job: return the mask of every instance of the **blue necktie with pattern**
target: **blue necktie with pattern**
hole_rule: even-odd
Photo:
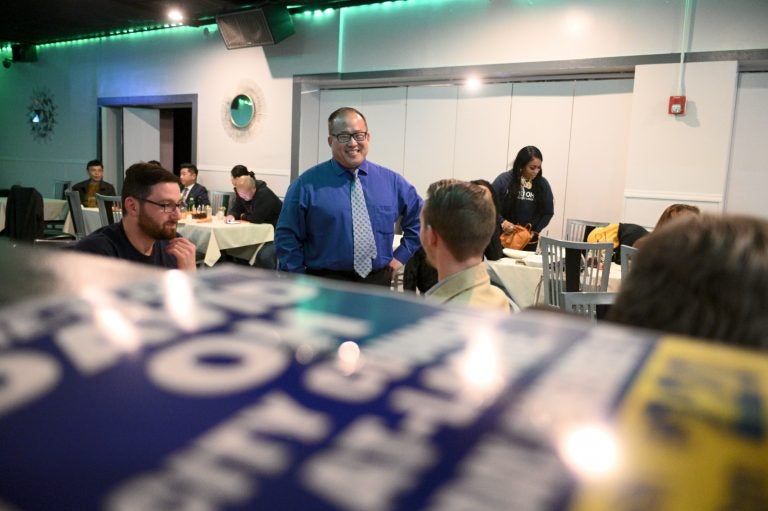
[[[359,276],[364,278],[372,271],[372,261],[376,257],[377,253],[370,220],[361,183],[358,174],[358,170],[355,170],[351,188],[351,204],[353,231],[354,269]]]

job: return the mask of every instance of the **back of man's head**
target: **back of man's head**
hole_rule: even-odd
[[[140,199],[145,199],[151,194],[153,186],[162,183],[172,183],[179,184],[179,178],[172,173],[157,165],[149,163],[142,162],[131,165],[126,171],[122,191],[122,200],[123,208],[125,208],[125,202],[127,197],[132,197]]]
[[[423,222],[438,233],[451,254],[457,261],[462,262],[474,256],[482,256],[495,230],[495,209],[489,192],[481,186],[457,180],[441,180],[429,186],[428,195],[423,207]]]

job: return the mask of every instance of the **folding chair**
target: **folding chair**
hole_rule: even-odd
[[[629,273],[631,268],[632,260],[639,249],[625,245],[621,245],[620,247],[621,271],[621,275],[624,279]]]
[[[79,191],[67,190],[64,193],[68,202],[69,208],[75,231],[75,236],[77,239],[81,239],[86,236],[86,231]]]
[[[224,207],[225,215],[229,210],[229,206],[234,199],[234,192],[214,191],[209,191],[208,193],[213,215],[215,215],[218,211],[220,207]]]
[[[97,207],[98,207],[102,227],[108,225],[122,221],[122,201],[121,196],[109,196],[98,194],[96,194]]]
[[[569,241],[585,242],[592,229],[609,225],[609,222],[604,222],[576,219],[567,219],[564,240]]]
[[[545,292],[545,304],[563,309],[562,292],[606,292],[608,286],[613,248],[613,243],[591,243],[559,240],[542,236],[539,242],[542,255],[543,285]]]
[[[603,318],[608,307],[613,304],[618,294],[615,292],[563,292],[562,295],[565,312],[581,315],[589,318],[594,321]]]

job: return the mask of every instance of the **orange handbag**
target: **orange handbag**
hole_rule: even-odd
[[[531,224],[522,225],[514,224],[513,229],[507,232],[503,232],[500,236],[500,241],[503,247],[518,250],[524,250],[526,246],[530,243],[534,233]]]

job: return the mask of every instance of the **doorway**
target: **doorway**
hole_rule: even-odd
[[[97,101],[99,106],[97,152],[104,165],[104,180],[114,183],[119,193],[122,189],[124,169],[139,161],[157,160],[165,168],[177,174],[179,165],[185,162],[196,163],[196,142],[197,94],[187,95],[153,96],[109,98],[101,98]]]

